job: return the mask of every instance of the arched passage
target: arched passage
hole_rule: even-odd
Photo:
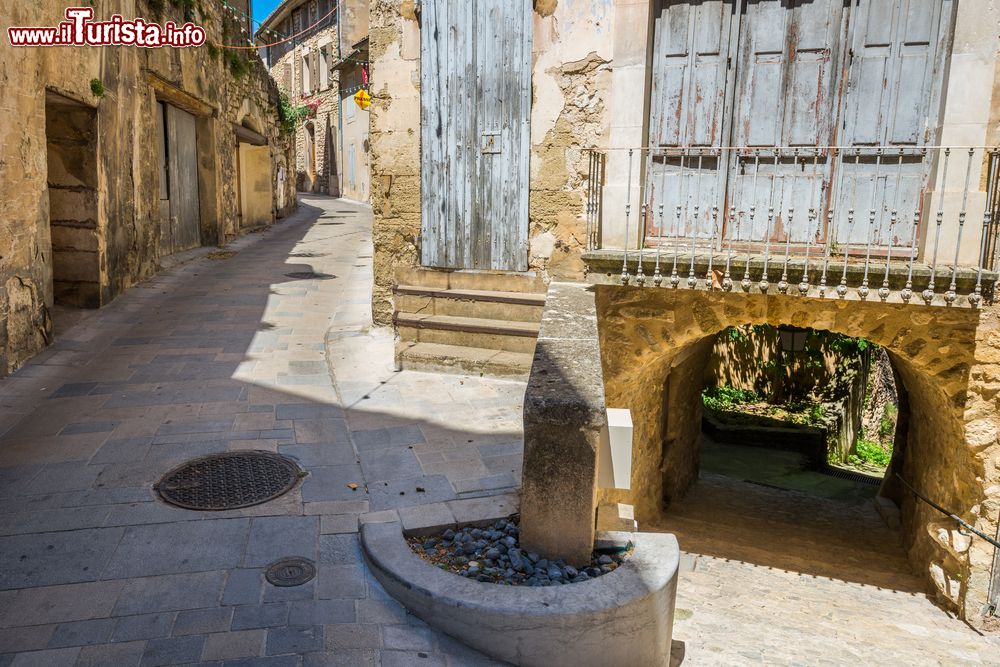
[[[870,340],[886,348],[898,373],[909,404],[904,453],[892,466],[924,494],[990,533],[996,531],[997,485],[997,421],[994,401],[1000,388],[995,312],[989,311],[899,306],[879,303],[662,289],[644,289],[605,285],[597,286],[596,300],[606,403],[610,407],[630,408],[634,426],[631,492],[603,492],[606,500],[633,503],[639,525],[657,519],[664,505],[683,497],[698,473],[701,375],[715,336],[730,325],[769,324],[821,329]],[[890,482],[882,492],[899,503],[903,540],[910,562],[941,598],[969,615],[978,614],[988,596],[993,547],[958,534],[951,522]]]

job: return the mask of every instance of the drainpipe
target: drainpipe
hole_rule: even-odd
[[[342,26],[343,10],[346,3],[342,3],[337,12],[337,59],[341,66],[338,70],[338,127],[337,146],[339,155],[338,168],[338,196],[343,197],[344,170],[343,129],[343,75],[344,69],[342,61]]]

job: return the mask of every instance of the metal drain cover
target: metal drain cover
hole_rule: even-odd
[[[196,510],[224,510],[241,508],[264,503],[288,492],[304,474],[295,462],[290,459],[271,452],[261,451],[239,451],[216,454],[193,459],[166,473],[154,487],[161,498],[168,503],[184,508]]]
[[[306,583],[315,577],[316,571],[314,563],[308,559],[300,557],[293,557],[280,560],[268,565],[265,575],[268,582],[275,586],[284,587],[298,586]]]

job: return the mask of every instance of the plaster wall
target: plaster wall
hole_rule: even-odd
[[[238,39],[239,30],[223,19],[221,5],[205,2],[193,7],[193,20],[204,28],[214,48],[156,49],[113,47],[14,48],[0,37],[0,83],[7,92],[0,100],[0,375],[12,372],[51,340],[51,308],[54,296],[45,104],[47,91],[93,111],[96,138],[95,241],[91,246],[97,265],[97,304],[106,304],[123,290],[156,272],[160,255],[159,165],[157,160],[155,112],[158,98],[196,114],[202,244],[221,244],[238,233],[236,177],[237,146],[233,123],[239,124],[246,113],[254,116],[268,141],[272,161],[287,160],[285,142],[277,125],[277,89],[251,51],[247,72],[238,78],[231,73],[219,44]],[[0,24],[19,26],[54,26],[63,18],[66,2],[47,1],[0,3]],[[94,1],[95,19],[106,19],[113,14],[184,23],[183,8],[172,3],[125,0]],[[103,83],[104,96],[96,96],[90,88],[93,78]],[[294,197],[288,194],[284,200],[293,206]],[[57,234],[56,247],[65,247]]]

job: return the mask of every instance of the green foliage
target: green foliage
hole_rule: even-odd
[[[231,74],[234,78],[239,79],[243,77],[249,70],[249,62],[239,53],[233,50],[226,49],[225,54],[225,59]]]
[[[829,338],[830,348],[835,352],[841,355],[846,356],[858,355],[866,351],[873,344],[865,338],[856,338],[836,333],[830,333]]]
[[[218,47],[212,42],[208,41],[206,44],[207,52],[210,58],[214,61],[218,60],[219,51]]]
[[[869,464],[884,468],[889,464],[891,457],[891,448],[888,452],[881,444],[860,437],[857,442],[856,452],[848,457],[848,463],[854,465]]]
[[[279,92],[279,103],[277,107],[278,116],[281,123],[282,131],[287,134],[292,134],[295,132],[297,125],[307,117],[310,111],[309,107],[302,105],[293,105],[290,101],[288,97],[284,92]]]
[[[885,442],[895,433],[896,421],[898,410],[897,406],[890,404],[886,404],[879,422],[879,437],[880,441]]]
[[[99,79],[95,78],[90,80],[90,88],[91,92],[95,97],[102,98],[105,94],[105,89],[102,82]]]
[[[761,400],[760,396],[755,392],[751,390],[744,390],[732,387],[716,387],[704,389],[702,393],[704,404],[711,409],[718,410],[723,410],[739,404],[754,403]]]

